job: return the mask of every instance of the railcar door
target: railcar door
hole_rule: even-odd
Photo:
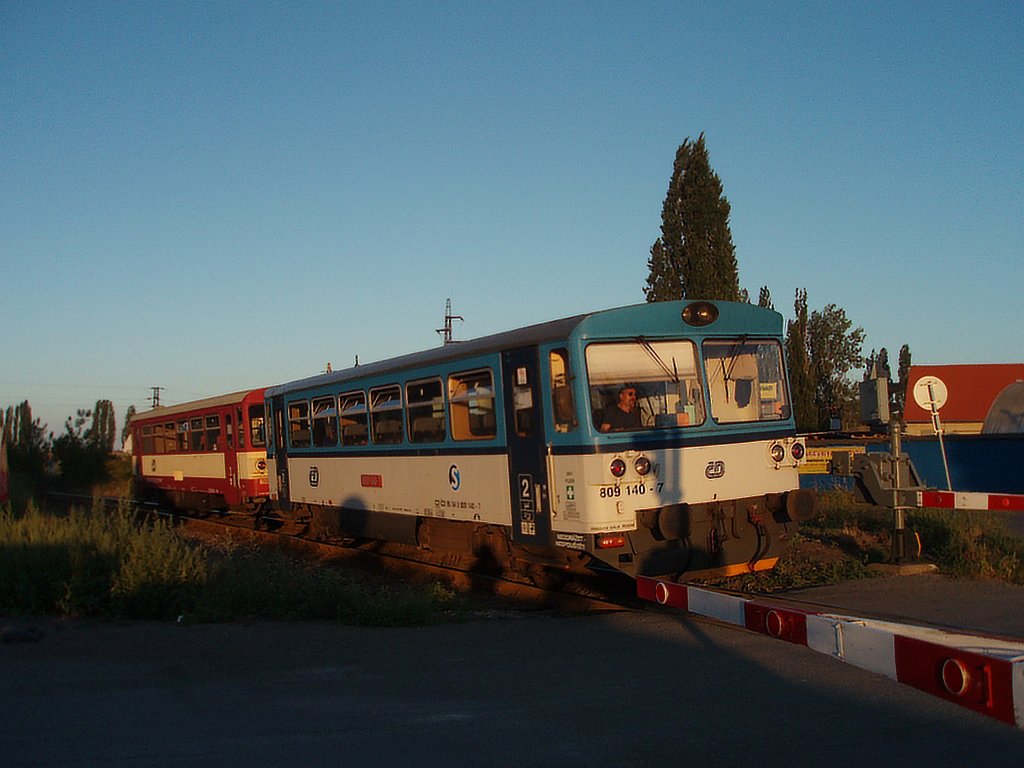
[[[287,512],[291,511],[290,500],[290,490],[288,468],[287,438],[286,433],[288,426],[285,416],[285,408],[283,395],[274,396],[272,401],[273,419],[272,426],[274,437],[274,449],[276,457],[276,467],[278,494],[278,506],[281,511]]]
[[[548,493],[543,418],[544,410],[541,405],[538,351],[536,347],[503,352],[502,361],[506,429],[510,475],[512,526],[513,541],[524,544],[549,545],[551,537],[550,507]]]
[[[225,476],[227,483],[225,494],[225,500],[229,506],[238,505],[241,500],[241,483],[239,475],[237,455],[235,422],[232,406],[225,406],[220,413],[220,431],[218,435],[218,445],[223,452]]]

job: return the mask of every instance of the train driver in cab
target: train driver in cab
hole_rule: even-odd
[[[618,390],[617,402],[603,410],[599,430],[603,432],[636,430],[641,428],[640,412],[637,403],[637,392],[635,386],[625,384]]]

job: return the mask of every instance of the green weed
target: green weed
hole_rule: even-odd
[[[816,516],[801,525],[799,534],[791,538],[775,570],[716,581],[733,588],[766,592],[828,584],[849,579],[870,577],[874,574],[867,566],[891,560],[893,513],[889,509],[858,503],[850,492],[837,490],[819,493]],[[963,578],[996,579],[1024,585],[1024,538],[1009,531],[1005,519],[993,513],[940,509],[920,509],[907,511],[908,547],[915,556],[919,540],[922,560],[933,563],[944,573]]]
[[[310,563],[287,554],[252,545],[209,546],[186,543],[167,522],[140,519],[127,502],[108,513],[99,502],[88,512],[74,508],[65,516],[46,514],[30,503],[21,514],[0,512],[0,614],[120,617],[144,619],[174,619],[182,616],[195,621],[322,619],[362,625],[401,625],[426,623],[450,612],[455,604],[454,592],[438,585],[391,584],[325,563]]]

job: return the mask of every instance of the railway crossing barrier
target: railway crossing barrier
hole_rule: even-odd
[[[640,598],[806,647],[892,679],[1024,730],[1024,639],[1007,639],[948,629],[907,624],[795,607],[791,604],[648,577],[637,577],[637,593]],[[890,419],[890,449],[886,454],[833,450],[829,469],[832,474],[855,477],[857,496],[861,501],[892,509],[894,522],[892,560],[897,564],[907,560],[905,514],[908,508],[928,508],[1024,512],[1024,495],[936,490],[924,486],[908,455],[902,451],[899,422]]]
[[[910,458],[901,448],[900,426],[894,420],[890,425],[890,451],[883,453],[857,453],[849,451],[833,451],[830,468],[832,474],[855,478],[855,493],[860,501],[891,509],[893,513],[892,561],[899,564],[907,559],[906,544],[906,509],[927,507],[951,509],[1024,512],[1024,495],[999,493],[943,491],[924,486]]]
[[[1019,728],[1024,728],[1024,640],[1010,640],[969,633],[803,609],[778,602],[641,576],[636,579],[638,597],[805,647],[882,675]]]

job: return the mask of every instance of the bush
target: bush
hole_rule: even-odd
[[[956,511],[941,509],[922,509],[908,515],[908,526],[916,529],[921,537],[926,552],[945,572],[964,577],[1002,580],[1016,584],[1024,584],[1024,538],[1010,532],[1003,518],[991,512]]]
[[[116,615],[152,618],[174,615],[185,607],[189,587],[203,580],[203,573],[195,568],[195,554],[172,533],[165,522],[137,522],[134,509],[125,502],[110,514],[99,501],[88,514],[75,507],[64,517],[45,514],[31,504],[21,516],[8,511],[0,515],[0,612],[17,614]]]
[[[426,623],[453,606],[454,593],[437,585],[388,584],[321,563],[309,563],[277,551],[252,545],[197,546],[184,542],[167,522],[138,519],[133,507],[125,502],[109,514],[99,501],[89,513],[75,508],[66,516],[47,515],[30,504],[23,514],[0,513],[0,614],[120,617],[140,619],[172,619],[183,616],[202,622],[241,619],[321,619],[368,625],[401,625]]]
[[[820,585],[873,575],[867,565],[889,561],[892,542],[893,510],[855,502],[852,492],[838,490],[819,493],[816,516],[801,525],[800,534],[791,538],[776,568],[768,572],[744,575],[723,582],[733,588],[766,592]],[[914,551],[919,538],[923,559],[937,565],[944,573],[965,578],[996,579],[1024,585],[1024,538],[1009,532],[1004,519],[994,513],[941,509],[918,509],[907,511],[908,550]]]

